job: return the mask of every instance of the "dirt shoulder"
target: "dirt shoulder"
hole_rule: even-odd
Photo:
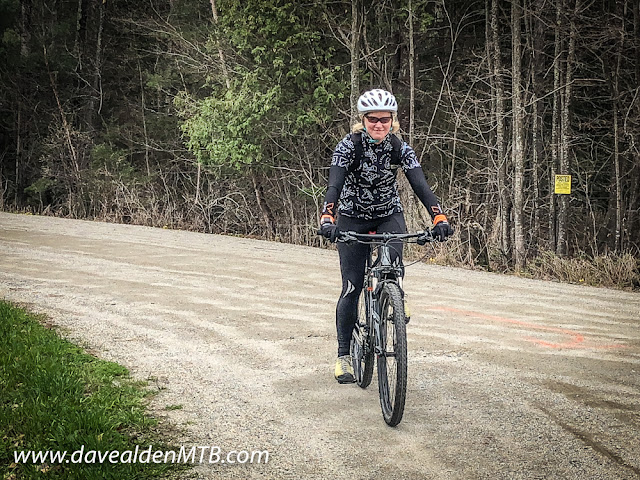
[[[122,363],[159,390],[152,408],[184,433],[179,442],[186,446],[219,446],[222,453],[234,450],[269,450],[268,465],[202,464],[192,472],[197,478],[428,479],[637,478],[640,474],[640,294],[554,283],[427,265],[409,267],[405,284],[413,314],[409,327],[409,383],[404,421],[395,429],[387,427],[381,417],[375,381],[367,390],[337,384],[331,374],[336,351],[334,309],[340,288],[337,254],[333,251],[222,236],[130,226],[0,213],[0,296],[46,313],[71,337],[104,358]]]

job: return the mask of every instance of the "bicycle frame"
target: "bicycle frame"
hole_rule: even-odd
[[[430,232],[423,232],[408,234],[383,233],[379,234],[359,234],[355,232],[342,232],[339,241],[349,242],[353,241],[370,245],[369,253],[365,269],[363,288],[365,292],[365,308],[367,323],[366,327],[370,336],[373,329],[374,340],[374,353],[378,355],[382,354],[380,347],[382,343],[380,324],[380,314],[378,302],[378,297],[384,282],[396,282],[404,296],[403,284],[404,265],[393,265],[391,258],[391,241],[407,241],[416,239],[417,243],[425,243],[432,240]],[[377,249],[377,255],[374,260],[373,254]]]
[[[385,282],[396,282],[403,293],[402,285],[403,271],[402,266],[393,266],[391,259],[391,247],[388,242],[376,245],[371,245],[367,262],[367,266],[365,273],[364,287],[366,292],[365,297],[365,310],[368,306],[367,318],[371,320],[372,325],[367,326],[373,329],[373,333],[375,340],[373,344],[374,348],[374,352],[376,356],[382,354],[381,348],[382,340],[379,299],[379,294]],[[373,255],[377,249],[377,256],[374,260]]]

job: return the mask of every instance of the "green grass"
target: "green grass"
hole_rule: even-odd
[[[45,478],[50,479],[142,479],[171,478],[179,468],[170,465],[149,463],[58,463],[44,464],[14,463],[14,451],[27,450],[50,450],[69,451],[68,455],[84,446],[85,451],[118,451],[135,450],[136,444],[141,452],[153,444],[153,451],[171,449],[158,438],[157,422],[145,413],[144,398],[147,392],[142,384],[131,379],[126,368],[115,363],[97,359],[73,344],[61,338],[57,333],[42,326],[39,318],[0,300],[0,480],[11,480]]]
[[[169,411],[176,410],[182,410],[183,406],[178,404],[173,404],[175,405],[167,405],[165,408],[165,410]]]

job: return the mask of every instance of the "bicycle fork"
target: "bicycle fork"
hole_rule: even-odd
[[[373,338],[373,349],[377,359],[380,355],[385,355],[383,348],[384,342],[381,324],[379,294],[382,286],[376,277],[372,276],[372,287],[370,291],[367,292],[370,299],[371,324],[369,333]]]
[[[383,284],[388,282],[397,284],[402,292],[402,286],[401,277],[395,280],[385,280],[381,283],[379,283],[378,287],[371,292],[371,308],[372,328],[373,332],[370,332],[375,340],[373,344],[374,352],[376,356],[395,357],[395,346],[392,352],[387,351],[386,339],[387,329],[387,322],[391,320],[389,318],[381,319],[381,314],[382,306],[380,302],[379,294],[383,287]]]

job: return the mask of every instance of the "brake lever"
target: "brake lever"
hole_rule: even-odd
[[[423,246],[434,239],[432,234],[430,230],[425,230],[421,236],[417,237],[416,242],[418,245]]]
[[[345,243],[350,243],[358,240],[354,237],[355,236],[350,235],[348,231],[340,231],[338,236],[336,240]]]

